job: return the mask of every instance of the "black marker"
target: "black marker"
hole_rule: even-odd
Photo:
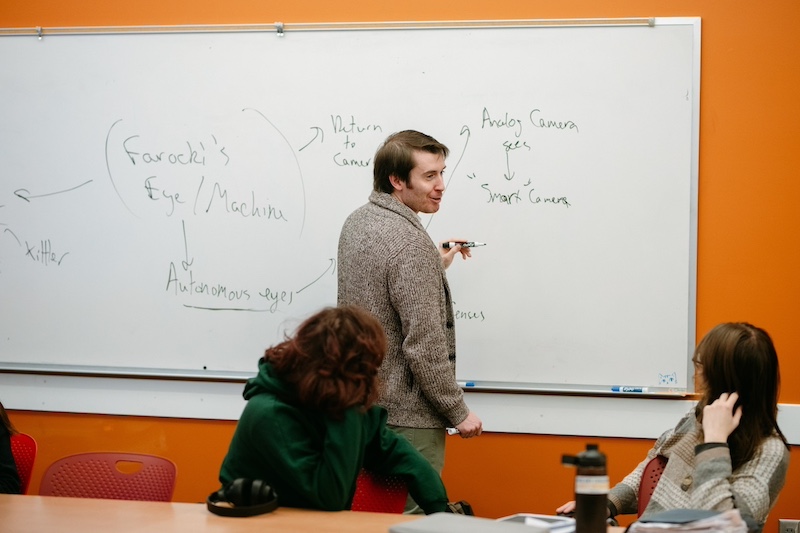
[[[461,241],[455,242],[451,241],[449,242],[445,242],[442,244],[443,248],[448,249],[454,247],[458,245],[469,248],[474,247],[484,246],[487,244],[485,243],[469,241]]]

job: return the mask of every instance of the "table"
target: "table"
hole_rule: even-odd
[[[347,511],[329,512],[279,507],[274,513],[245,518],[220,517],[207,511],[205,504],[152,502],[0,494],[0,529],[4,533],[35,533],[49,531],[64,533],[96,533],[107,530],[116,533],[141,532],[157,532],[200,533],[211,532],[244,533],[250,532],[297,533],[326,531],[348,533],[386,533],[391,525],[421,518],[417,516]]]

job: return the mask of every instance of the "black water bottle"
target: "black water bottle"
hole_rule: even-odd
[[[599,451],[597,444],[588,444],[585,451],[575,456],[562,456],[562,463],[577,466],[577,473],[575,483],[575,509],[576,533],[605,533],[607,528],[607,520],[608,514],[607,499],[609,488],[609,480],[606,469],[606,456]]]

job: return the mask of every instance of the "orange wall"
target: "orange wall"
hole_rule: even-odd
[[[635,467],[653,443],[649,440],[571,437],[493,433],[469,440],[452,437],[448,442],[444,479],[451,500],[468,500],[479,515],[496,518],[517,512],[553,513],[556,507],[572,497],[574,470],[561,464],[562,454],[574,454],[583,450],[587,442],[596,442],[608,457],[610,478],[614,484]],[[48,465],[63,456],[78,452],[111,450],[151,453],[168,457],[179,466],[174,501],[199,502],[218,487],[217,474],[235,427],[235,422],[96,415],[60,414],[25,411],[9,411],[10,416],[18,429],[34,436],[40,446],[29,492],[37,495],[42,474]],[[770,517],[765,532],[777,532],[777,518],[800,517],[800,451],[795,447],[785,489]],[[625,517],[627,524],[632,517]]]
[[[31,27],[254,23],[350,21],[700,16],[702,20],[702,46],[697,328],[699,336],[720,321],[746,320],[766,328],[774,337],[781,359],[784,384],[781,402],[800,404],[800,389],[792,381],[800,375],[800,329],[796,325],[800,288],[800,211],[796,204],[800,194],[800,107],[796,93],[800,83],[800,42],[795,25],[800,18],[800,3],[795,0],[704,0],[532,0],[435,2],[415,0],[394,3],[366,1],[257,2],[250,0],[145,0],[133,3],[81,0],[65,4],[57,0],[0,1],[0,27]],[[113,449],[158,453],[174,459],[180,467],[175,500],[200,502],[215,486],[216,472],[234,427],[233,422],[19,412],[11,412],[15,423],[38,439],[41,451],[34,473],[33,493],[45,465],[70,452]],[[580,451],[588,439],[556,436],[492,434],[468,441],[450,439],[444,478],[453,499],[468,499],[483,516],[499,516],[519,511],[550,512],[570,494],[573,473],[560,465],[561,454]],[[609,456],[612,481],[618,481],[648,449],[648,441],[617,439],[594,439]],[[777,518],[800,516],[800,458],[794,450],[787,485],[765,531],[777,531]]]

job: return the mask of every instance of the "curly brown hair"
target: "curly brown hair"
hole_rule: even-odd
[[[379,394],[378,370],[387,350],[387,339],[381,324],[368,312],[356,306],[327,307],[307,319],[300,325],[294,336],[266,350],[264,359],[270,363],[276,375],[295,389],[300,403],[304,407],[320,410],[336,420],[341,419],[345,410],[355,406],[361,406],[365,409],[373,405]]]

